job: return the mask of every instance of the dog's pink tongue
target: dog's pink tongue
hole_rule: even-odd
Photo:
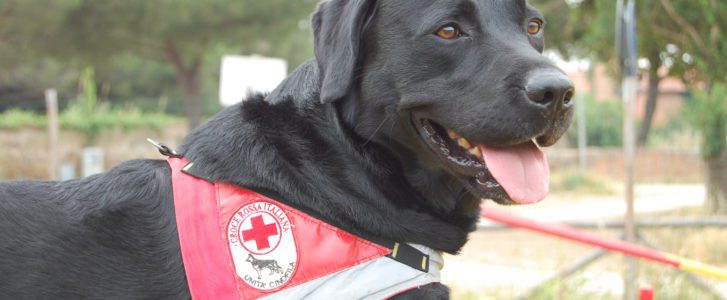
[[[497,148],[478,145],[483,155],[486,164],[490,172],[514,202],[523,204],[534,203],[540,201],[548,194],[549,186],[549,168],[546,156],[533,142],[529,142],[520,145],[503,148]]]

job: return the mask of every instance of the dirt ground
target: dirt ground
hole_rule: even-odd
[[[472,234],[470,240],[459,256],[446,255],[442,281],[452,287],[454,299],[515,299],[554,274],[560,269],[597,250],[591,247],[519,229],[511,230],[481,230]],[[540,204],[504,208],[510,211],[538,220],[551,222],[566,221],[602,221],[618,219],[623,213],[625,205],[619,195],[603,196],[554,196]],[[703,203],[704,189],[701,185],[652,185],[637,185],[636,211],[639,215],[651,215],[686,207],[698,207]],[[693,237],[700,236],[687,243],[671,243],[672,236],[660,230],[644,232],[668,251],[694,259],[703,259],[715,261],[727,268],[727,253],[721,254],[713,251],[727,251],[724,247],[715,249],[707,245],[699,246],[706,241],[727,243],[727,233],[723,229],[680,231]],[[601,299],[620,299],[622,292],[622,255],[608,254],[578,274],[580,289],[585,292],[602,295]],[[619,234],[617,230],[590,230],[590,232],[604,237],[615,238]],[[670,267],[655,266],[651,263],[645,263],[651,271],[666,273],[673,272]],[[724,295],[727,295],[727,283],[713,283]],[[577,297],[570,298],[567,293],[558,299],[582,299]],[[655,285],[642,277],[642,285]]]
[[[48,167],[50,161],[49,152],[49,141],[45,129],[39,128],[24,128],[12,130],[0,129],[0,180],[27,179],[48,179],[49,174]],[[102,148],[104,152],[104,165],[107,170],[124,161],[132,159],[145,158],[161,159],[162,158],[153,146],[147,142],[145,138],[151,138],[175,148],[180,144],[187,132],[185,124],[172,124],[162,129],[156,129],[142,128],[126,130],[119,128],[104,131],[97,138],[93,146]],[[59,145],[58,154],[59,164],[67,164],[73,167],[77,176],[81,174],[81,157],[82,148],[87,146],[87,138],[80,132],[69,130],[61,130],[59,137]]]

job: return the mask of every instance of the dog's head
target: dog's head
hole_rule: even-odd
[[[332,0],[322,4],[313,18],[316,57],[321,74],[321,100],[325,103],[354,99],[347,104],[357,109],[345,110],[358,133],[383,145],[400,157],[411,181],[425,182],[434,176],[421,173],[442,174],[453,193],[457,193],[456,186],[463,187],[475,198],[489,198],[501,203],[532,203],[540,200],[548,193],[548,162],[539,147],[553,145],[566,130],[571,121],[573,86],[564,73],[541,55],[544,45],[543,27],[545,18],[524,0]]]

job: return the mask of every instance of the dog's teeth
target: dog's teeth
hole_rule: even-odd
[[[449,130],[447,131],[450,138],[455,139],[459,138],[459,135],[455,132],[451,130]]]
[[[530,140],[536,145],[536,147],[542,150],[542,147],[541,147],[536,139],[537,138],[534,138]]]
[[[468,149],[472,148],[472,145],[464,138],[459,138],[457,141],[460,147],[461,146],[463,148]]]
[[[470,149],[469,148],[468,152],[476,157],[481,159],[482,157],[482,155],[480,149],[476,147],[474,147]]]

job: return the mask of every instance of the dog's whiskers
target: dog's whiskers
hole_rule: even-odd
[[[389,135],[388,133],[389,139],[389,143],[391,144],[393,141],[393,131],[397,123],[398,118],[396,119],[394,119],[389,129]]]
[[[374,137],[390,117],[386,116],[369,137],[362,145],[362,146],[366,146]]]

